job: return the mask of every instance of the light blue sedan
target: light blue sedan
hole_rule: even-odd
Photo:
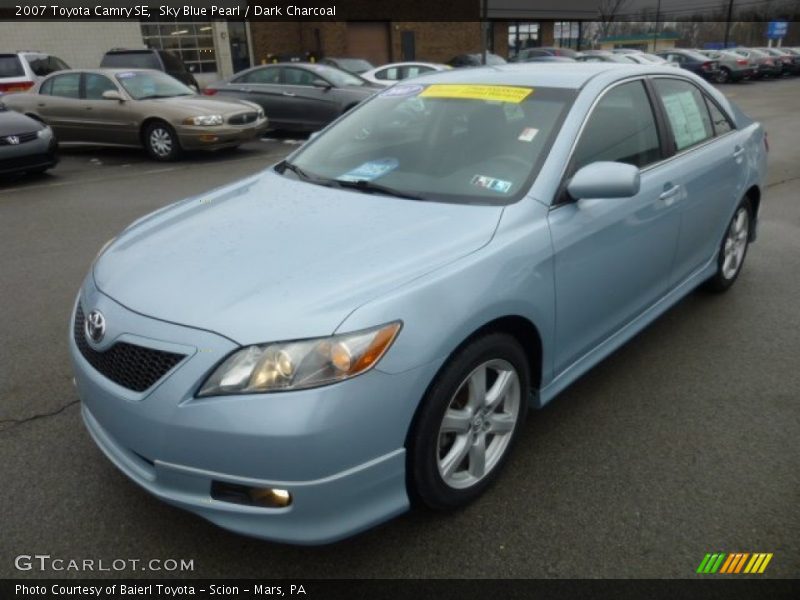
[[[72,315],[70,349],[86,427],[100,448],[126,475],[154,495],[231,530],[252,536],[301,544],[327,543],[361,531],[418,505],[440,510],[454,509],[477,498],[497,478],[531,407],[539,408],[698,286],[724,292],[736,281],[755,230],[766,174],[766,138],[763,129],[696,75],[655,66],[603,64],[521,64],[438,73],[388,88],[341,118],[284,161],[249,178],[168,207],[135,222],[101,250],[81,288]]]

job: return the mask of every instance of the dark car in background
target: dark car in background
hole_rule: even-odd
[[[50,127],[41,122],[20,113],[8,109],[0,98],[0,176],[21,173],[41,173],[56,165],[58,161],[56,139]]]
[[[367,60],[358,58],[349,58],[327,57],[319,61],[320,64],[330,66],[352,73],[359,75],[368,71],[372,70],[376,67]]]
[[[193,87],[196,91],[200,89],[195,77],[186,67],[182,60],[175,54],[167,50],[147,49],[127,49],[117,48],[106,52],[101,61],[100,68],[116,68],[151,69],[164,72],[186,85]]]
[[[26,91],[33,87],[40,79],[54,72],[71,68],[58,57],[46,53],[36,52],[16,52],[14,53],[0,53],[0,94]]]
[[[208,85],[203,91],[205,95],[248,100],[262,106],[273,128],[306,131],[312,131],[320,129],[382,88],[354,74],[327,65],[307,63],[280,63],[271,65],[259,66],[238,73],[231,77]]]
[[[798,56],[781,48],[756,48],[756,49],[769,55],[781,66],[782,75],[799,74],[800,72],[800,56]]]
[[[670,62],[677,64],[682,68],[686,69],[710,81],[716,81],[719,76],[719,62],[711,59],[696,51],[683,49],[672,49],[670,50],[655,53]]]
[[[447,62],[448,65],[455,68],[483,66],[483,53],[470,53],[468,54],[461,54],[454,57]],[[486,52],[486,66],[495,66],[505,64],[508,62],[500,56],[490,52]]]

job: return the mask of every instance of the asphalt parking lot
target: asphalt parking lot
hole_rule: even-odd
[[[800,237],[800,78],[725,86],[721,89],[766,126],[771,146],[769,184],[763,204],[758,243],[751,248],[740,280],[727,296],[692,295],[528,420],[523,436],[498,485],[475,504],[453,515],[408,514],[355,538],[327,547],[297,548],[240,537],[154,499],[120,474],[95,446],[82,426],[67,355],[69,311],[80,282],[99,247],[135,218],[167,204],[261,170],[294,148],[289,138],[254,142],[238,150],[165,165],[151,162],[139,151],[67,150],[57,170],[39,178],[0,183],[0,515],[0,577],[82,576],[76,572],[19,572],[13,558],[21,554],[44,554],[67,559],[194,559],[194,573],[121,572],[116,575],[222,577],[691,577],[706,552],[774,552],[766,576],[797,577],[800,572]]]

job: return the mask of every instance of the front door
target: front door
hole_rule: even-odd
[[[86,137],[88,141],[106,144],[114,144],[135,145],[139,143],[138,130],[129,101],[122,102],[118,100],[103,98],[103,91],[114,91],[122,93],[116,84],[107,76],[95,73],[84,73],[84,91],[82,104],[84,109]]]
[[[668,163],[656,165],[663,157],[662,146],[651,103],[643,81],[636,80],[612,87],[600,100],[590,115],[570,162],[568,176],[587,164],[599,161],[614,161],[632,164],[641,168],[641,186],[638,194],[630,198],[584,199],[557,204],[550,210],[549,221],[554,246],[556,302],[556,344],[555,373],[559,374],[653,304],[668,291],[679,232],[679,203],[682,189],[673,182],[676,175]]]

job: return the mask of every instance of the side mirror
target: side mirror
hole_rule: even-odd
[[[312,86],[318,88],[329,89],[333,86],[326,81],[322,79],[316,79],[312,82]]]
[[[119,91],[115,90],[105,90],[102,95],[103,98],[109,100],[115,100],[121,102],[125,100]]]
[[[640,191],[640,170],[636,167],[626,163],[600,161],[585,166],[578,170],[567,185],[567,191],[573,199],[604,198],[623,198],[635,196]]]

